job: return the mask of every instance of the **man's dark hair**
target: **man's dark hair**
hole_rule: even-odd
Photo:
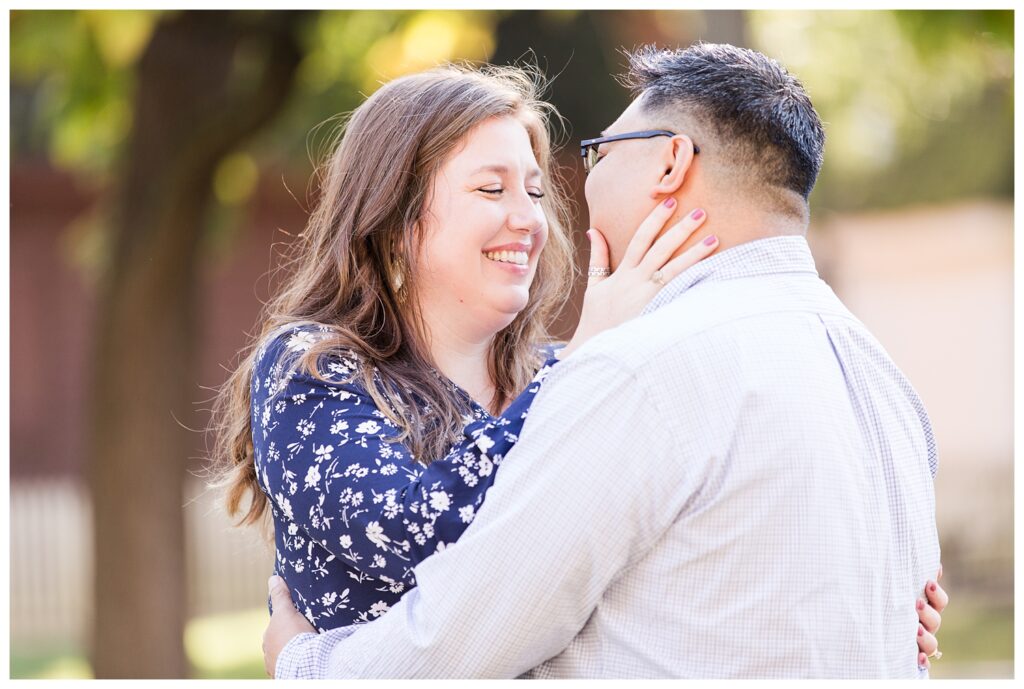
[[[729,163],[752,172],[764,184],[792,190],[807,199],[814,185],[823,160],[824,134],[822,124],[802,84],[775,61],[758,52],[725,44],[697,43],[684,50],[662,50],[650,45],[626,53],[629,60],[629,72],[622,81],[637,96],[643,94],[642,111],[668,116],[679,114],[695,121],[718,139],[718,153],[732,158]],[[713,155],[711,142],[694,141]]]

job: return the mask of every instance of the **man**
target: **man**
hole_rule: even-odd
[[[925,638],[914,604],[926,587],[941,611],[944,595],[927,577],[940,566],[932,484],[937,461],[929,421],[916,394],[880,346],[818,277],[804,237],[808,222],[808,198],[821,164],[824,136],[819,118],[799,83],[764,55],[730,46],[704,44],[673,52],[645,48],[631,55],[630,82],[637,97],[600,139],[585,143],[589,174],[585,190],[593,224],[606,235],[612,267],[618,264],[632,232],[656,204],[673,198],[677,209],[707,208],[708,220],[680,251],[714,233],[720,239],[720,251],[666,284],[641,317],[596,337],[553,370],[474,522],[457,543],[416,567],[417,586],[375,623],[313,635],[292,608],[282,582],[272,593],[275,610],[264,648],[277,677],[531,676],[536,677],[916,677],[923,671],[915,640]]]

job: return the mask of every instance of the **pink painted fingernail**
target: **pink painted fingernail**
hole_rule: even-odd
[[[937,587],[935,583],[931,583],[929,587],[929,590],[934,593],[936,591]]]
[[[712,235],[706,238],[703,242],[705,246],[711,246],[717,243],[718,239],[716,236]]]
[[[674,207],[676,203],[676,201],[673,197],[669,197],[663,202],[665,207],[670,209]]]
[[[696,209],[691,213],[690,217],[694,220],[700,220],[705,214],[702,209]]]
[[[925,631],[922,625],[919,625],[917,636],[921,637],[924,635],[924,631]]]
[[[924,601],[920,599],[918,599],[916,605],[917,610],[923,610],[924,606]]]

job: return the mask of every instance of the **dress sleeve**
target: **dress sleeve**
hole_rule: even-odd
[[[260,478],[275,510],[293,531],[299,529],[335,557],[344,559],[349,566],[376,578],[414,583],[412,567],[457,539],[472,520],[494,478],[495,467],[514,444],[547,369],[555,362],[550,359],[535,379],[500,417],[468,423],[460,440],[445,457],[437,459],[425,467],[415,461],[408,447],[397,438],[399,431],[377,407],[362,386],[351,381],[351,373],[360,365],[355,359],[330,362],[326,382],[304,373],[282,374],[284,367],[274,361],[286,347],[269,347],[254,372],[264,394],[254,391],[254,442]]]

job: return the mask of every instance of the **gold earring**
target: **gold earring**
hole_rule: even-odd
[[[405,282],[405,262],[400,256],[396,256],[394,260],[391,278],[391,285],[396,295],[400,295]]]

